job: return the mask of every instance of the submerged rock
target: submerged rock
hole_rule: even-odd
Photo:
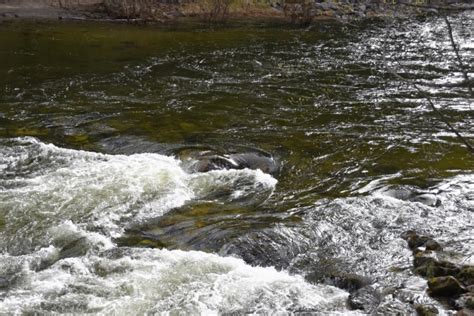
[[[391,197],[401,200],[421,203],[425,205],[433,207],[437,207],[441,205],[441,200],[434,194],[425,192],[419,188],[415,187],[393,187],[385,190],[384,191],[385,194]]]
[[[381,300],[381,295],[373,287],[369,286],[365,286],[350,294],[348,299],[348,303],[351,308],[354,309],[362,310],[367,313],[371,312],[380,304]]]
[[[429,290],[431,295],[436,296],[450,297],[457,296],[461,294],[466,292],[466,290],[457,279],[452,276],[448,276],[444,277],[435,277],[428,280],[428,284]]]
[[[89,250],[90,246],[87,239],[85,237],[81,237],[67,244],[63,247],[62,248],[59,253],[59,259],[74,257],[84,256],[87,252]]]
[[[474,313],[474,292],[470,292],[462,295],[460,297],[457,301],[456,299],[456,306],[457,308],[471,310],[472,313]]]
[[[407,241],[408,245],[413,252],[413,258],[414,272],[428,279],[428,292],[431,296],[440,298],[444,302],[457,309],[464,308],[461,312],[461,316],[470,311],[464,307],[472,302],[472,296],[471,285],[474,289],[474,266],[461,266],[445,260],[439,260],[438,252],[442,250],[441,245],[430,237],[417,234],[415,231],[407,231],[400,236]],[[420,305],[416,307],[418,315],[437,315],[433,311],[426,309],[424,305]],[[456,300],[460,295],[467,292],[470,292],[460,299]]]
[[[438,309],[435,307],[431,305],[416,304],[415,307],[415,309],[417,313],[417,315],[422,316],[431,316],[438,315],[439,313]]]
[[[457,276],[457,277],[461,282],[467,286],[471,286],[474,285],[474,266],[465,266],[463,267],[462,267]]]
[[[441,245],[439,243],[432,239],[429,239],[425,244],[426,250],[441,251],[442,249]]]
[[[428,206],[436,207],[441,205],[441,201],[433,194],[426,193],[424,194],[416,195],[409,199],[413,202],[418,202],[424,204]]]
[[[0,289],[3,289],[8,287],[10,283],[9,280],[3,277],[0,277]]]
[[[460,268],[456,265],[450,262],[446,261],[429,260],[429,261],[422,265],[421,265],[415,269],[416,273],[422,276],[430,278],[432,277],[449,276],[456,276],[460,272]]]
[[[313,283],[323,283],[335,286],[346,290],[351,293],[356,291],[363,287],[367,286],[372,283],[370,279],[366,277],[353,273],[348,273],[336,270],[332,271],[328,271],[324,272],[319,270],[317,270],[308,274],[305,278],[308,282]]]
[[[434,256],[429,252],[419,252],[414,255],[414,257],[413,264],[415,269],[434,263],[436,260]]]
[[[427,251],[428,250],[438,251],[442,250],[442,248],[440,244],[431,237],[423,235],[420,235],[414,231],[407,231],[402,234],[401,237],[407,241],[408,243],[409,248],[414,251],[418,248],[421,247],[425,247]]]
[[[411,250],[412,249],[424,246],[429,240],[430,242],[430,238],[426,236],[420,236],[415,234],[415,235],[410,236],[407,241],[409,246]]]
[[[456,316],[474,316],[474,311],[472,310],[466,309],[463,309],[459,310],[456,314]]]
[[[242,153],[223,155],[204,153],[197,158],[197,162],[191,166],[192,171],[199,172],[206,172],[214,170],[231,169],[244,169],[246,168],[256,170],[258,169],[266,173],[273,174],[277,172],[279,168],[277,163],[272,157],[257,153],[249,152],[251,153]]]

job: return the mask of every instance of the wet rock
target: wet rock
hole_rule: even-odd
[[[415,309],[417,313],[417,315],[422,316],[431,316],[438,315],[439,313],[438,309],[435,307],[431,305],[416,304],[415,307]]]
[[[350,294],[348,300],[349,306],[353,309],[363,310],[364,312],[369,313],[377,307],[381,301],[381,296],[373,287],[369,286],[365,286]]]
[[[439,251],[443,250],[442,249],[441,245],[439,243],[432,239],[431,239],[427,241],[424,246],[426,247],[426,250]]]
[[[456,300],[455,305],[458,309],[466,309],[474,311],[474,293],[470,292],[472,293],[467,293],[460,296],[460,298]]]
[[[200,158],[198,162],[194,166],[193,171],[200,172],[206,172],[214,170],[231,169],[244,169],[235,162],[230,158],[218,155],[213,155],[211,156],[207,156]]]
[[[393,187],[386,190],[385,189],[385,194],[396,199],[402,200],[404,201],[408,201],[414,194],[412,189],[407,187]]]
[[[373,315],[382,316],[382,315],[399,316],[411,315],[413,314],[413,310],[412,306],[410,306],[398,300],[392,300],[386,300],[381,303],[374,311],[369,314]]]
[[[82,237],[75,240],[64,246],[61,250],[59,254],[59,258],[62,259],[66,258],[82,256],[86,254],[89,249],[89,245],[86,238]]]
[[[347,291],[352,292],[370,284],[371,280],[368,278],[357,274],[351,273],[341,273],[341,274],[334,276],[335,285],[340,288],[346,289]]]
[[[430,252],[418,252],[420,253],[416,253],[414,256],[413,264],[415,269],[432,264],[436,263],[436,259],[434,258]]]
[[[413,251],[413,255],[418,255],[416,254],[424,253],[425,251],[419,248],[415,248]]]
[[[459,272],[459,273],[457,276],[458,280],[460,280],[463,284],[467,286],[471,286],[474,285],[474,266],[463,266]]]
[[[441,205],[441,201],[436,195],[429,193],[424,192],[420,189],[415,187],[393,187],[384,191],[386,195],[387,195],[400,200],[421,203],[425,205],[433,207],[437,207]]]
[[[441,261],[431,260],[415,269],[416,273],[422,276],[430,278],[432,277],[449,276],[456,276],[460,272],[460,268],[456,265],[447,261]]]
[[[269,229],[258,231],[250,232],[239,237],[228,243],[224,244],[218,253],[222,256],[236,256],[242,258],[245,262],[254,266],[272,266],[278,269],[286,269],[296,254],[304,253],[308,251],[307,244],[301,243],[297,240],[290,240],[284,235],[277,230]],[[294,272],[302,272],[299,270],[294,270]],[[306,264],[312,264],[312,260]]]
[[[244,169],[246,168],[255,170],[259,169],[266,173],[273,174],[278,171],[278,163],[271,157],[265,156],[260,153],[243,153],[224,155],[207,155],[205,154],[198,158],[198,162],[193,167],[194,171],[199,172],[206,172],[214,170],[231,169]]]
[[[472,310],[467,309],[464,309],[460,310],[454,315],[459,316],[474,316],[474,311]]]
[[[172,154],[171,150],[175,147],[172,145],[153,142],[141,137],[131,136],[120,136],[114,136],[107,138],[103,139],[98,142],[99,148],[106,153],[113,154],[123,154],[127,155],[139,153],[151,153]],[[109,133],[114,133],[116,130],[110,130]],[[96,131],[100,131],[100,127],[96,127]],[[107,127],[104,127],[106,130],[107,132]],[[92,133],[89,130],[88,133]]]
[[[461,294],[466,292],[466,290],[457,279],[451,276],[444,277],[436,277],[429,279],[428,283],[429,291],[432,296],[438,296],[449,297],[458,296]]]
[[[413,249],[424,246],[427,242],[431,240],[432,239],[426,236],[414,235],[410,237],[409,237],[407,241],[410,249]]]
[[[400,236],[408,242],[408,244],[409,248],[415,251],[416,248],[421,247],[426,247],[426,250],[432,250],[437,251],[442,250],[442,248],[440,244],[432,238],[428,236],[422,235],[410,230],[405,232]]]
[[[441,205],[441,201],[433,194],[425,193],[426,194],[422,194],[416,195],[409,199],[410,201],[414,202],[418,202],[428,206],[437,207]]]
[[[152,248],[156,248],[160,249],[166,246],[164,242],[158,238],[160,237],[151,235],[153,234],[149,234],[142,232],[127,232],[127,235],[122,236],[115,240],[118,246],[123,247],[135,247]]]
[[[441,245],[432,238],[427,236],[420,235],[414,231],[410,230],[403,233],[401,237],[407,241],[409,246],[413,251],[413,263],[415,273],[429,279],[428,282],[429,294],[440,299],[452,307],[454,306],[459,307],[455,299],[464,293],[470,290],[464,285],[469,286],[473,279],[474,271],[472,266],[467,266],[461,267],[453,263],[443,260],[438,260],[437,252],[442,250]],[[418,315],[436,315],[437,312],[433,314],[432,311],[426,310],[424,305],[420,305],[416,308]]]
[[[0,289],[4,289],[8,287],[10,282],[9,281],[7,278],[1,277],[0,278]]]
[[[342,260],[331,256],[327,256],[328,252],[324,251],[324,254],[322,253],[315,256],[300,256],[297,261],[293,261],[290,270],[295,273],[300,273],[304,270],[305,279],[309,282],[315,284],[323,283],[341,288],[351,293],[356,291],[373,283],[373,280],[369,277],[359,274],[351,272],[352,269],[345,260]]]
[[[363,287],[367,286],[372,283],[370,279],[366,277],[353,273],[349,273],[338,271],[325,272],[319,271],[314,271],[308,274],[305,278],[308,282],[313,283],[323,283],[332,285],[346,290],[351,293],[356,291]]]
[[[466,297],[466,300],[464,304],[465,304],[465,307],[473,311],[474,311],[474,296],[471,295],[471,296]]]

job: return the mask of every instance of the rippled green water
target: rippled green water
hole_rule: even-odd
[[[401,70],[433,91],[438,106],[446,106],[446,115],[471,140],[473,111],[468,106],[467,92],[459,86],[459,74],[453,71],[455,59],[444,41],[442,57],[425,48],[440,38],[447,40],[442,28],[421,44],[409,37],[422,35],[423,22],[385,28],[383,23],[369,22],[363,25],[344,27],[328,24],[310,30],[271,28],[244,28],[177,30],[106,24],[4,23],[0,29],[1,84],[3,89],[0,99],[1,120],[0,135],[4,137],[33,136],[61,146],[102,151],[101,141],[109,137],[126,135],[163,144],[235,146],[256,147],[270,152],[283,162],[279,188],[272,205],[284,203],[282,210],[288,209],[288,205],[306,205],[322,197],[348,195],[378,176],[399,173],[391,182],[425,186],[443,177],[472,170],[472,158],[440,121],[428,111],[420,109],[426,102],[415,90],[394,79],[382,67],[380,56],[383,47],[388,53],[390,60],[402,63]],[[384,43],[384,36],[391,37],[392,42]]]
[[[146,246],[217,251],[236,238],[254,233],[248,240],[266,243],[260,232],[277,225],[312,232],[311,220],[300,215],[324,198],[359,197],[387,185],[412,185],[425,189],[454,176],[470,175],[474,169],[474,158],[459,141],[426,106],[425,95],[429,95],[450,121],[469,141],[474,142],[474,113],[470,96],[455,63],[448,39],[440,20],[433,19],[391,24],[374,21],[351,25],[322,24],[309,29],[270,27],[243,27],[179,29],[90,23],[44,23],[10,22],[0,24],[0,137],[4,139],[27,136],[61,147],[114,154],[153,152],[183,158],[190,149],[213,149],[220,152],[264,151],[274,156],[281,166],[275,191],[264,204],[246,203],[231,204],[208,202],[172,212],[157,221],[142,223],[139,229],[154,237],[128,235],[114,239],[119,245]],[[462,55],[467,65],[474,65],[469,19],[455,18],[456,39],[460,42]],[[423,93],[388,73],[386,65],[420,86]],[[283,265],[276,254],[274,266]],[[0,230],[5,221],[0,216]],[[340,240],[346,245],[352,241]]]

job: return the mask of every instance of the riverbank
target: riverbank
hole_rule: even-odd
[[[52,1],[43,0],[39,1],[4,0],[0,2],[0,21],[20,19],[41,20],[79,20],[162,24],[171,23],[179,23],[183,21],[206,22],[214,23],[247,21],[258,22],[274,22],[288,24],[302,24],[307,25],[320,21],[335,20],[343,22],[378,17],[403,17],[436,14],[441,10],[461,10],[467,6],[460,3],[446,7],[439,5],[415,5],[410,2],[393,4],[389,3],[372,3],[368,1],[364,4],[339,1],[311,2],[303,0],[296,0],[281,2],[270,1],[263,3],[258,1],[220,0],[192,2],[166,3],[162,1],[138,1],[88,0],[70,1],[66,0]]]

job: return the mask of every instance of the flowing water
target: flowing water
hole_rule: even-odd
[[[474,139],[474,113],[468,88],[456,63],[443,20],[435,17],[417,21],[372,21],[347,25],[324,23],[307,29],[267,26],[161,28],[92,23],[2,22],[0,33],[0,314],[68,312],[114,314],[160,313],[183,314],[305,313],[314,314],[413,314],[413,302],[427,302],[444,308],[426,295],[426,281],[412,273],[412,255],[400,235],[410,229],[432,236],[442,244],[450,261],[474,264],[474,159],[461,142],[430,109],[425,96],[429,96],[455,128],[472,143]],[[279,167],[270,174],[257,169],[226,169],[197,172],[192,170],[203,151],[221,155],[247,153],[269,157]],[[472,14],[451,17],[461,56],[467,68],[474,66]],[[364,310],[351,310],[346,303],[353,278],[369,285],[369,306]],[[394,77],[393,70],[407,80]]]

